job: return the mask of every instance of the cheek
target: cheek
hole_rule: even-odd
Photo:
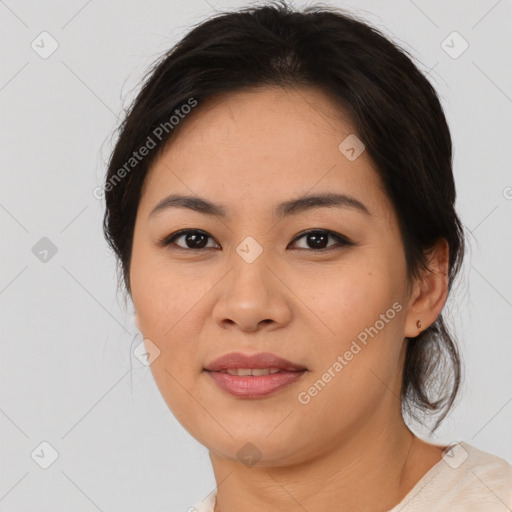
[[[327,338],[335,340],[340,343],[351,339],[366,327],[373,324],[395,301],[394,292],[390,287],[390,279],[383,273],[374,269],[369,271],[367,266],[359,267],[354,264],[345,268],[331,269],[328,273],[316,275],[303,290],[304,303],[314,312],[324,325]]]
[[[172,265],[159,254],[152,254],[149,250],[144,254],[134,252],[131,268],[132,292],[132,298],[141,323],[147,333],[166,343],[168,338],[173,336],[174,332],[180,328],[180,318],[186,320],[186,316],[191,312],[195,305],[207,292],[209,288],[208,282],[176,265]]]
[[[310,308],[317,313],[330,332],[318,346],[319,350],[315,359],[316,363],[309,384],[317,383],[311,391],[319,407],[328,407],[333,403],[344,404],[353,411],[367,407],[386,391],[386,384],[391,386],[396,374],[403,337],[404,308],[402,296],[399,289],[393,283],[392,272],[375,269],[369,270],[365,268],[352,267],[349,272],[332,273],[338,277],[328,280],[317,280],[315,285],[318,289],[312,290]],[[351,414],[345,410],[342,414]]]
[[[196,369],[198,355],[196,341],[199,337],[205,319],[198,318],[204,314],[201,299],[209,291],[202,286],[198,288],[192,287],[190,281],[185,284],[176,279],[170,285],[155,275],[145,283],[143,288],[134,289],[134,300],[139,305],[137,310],[144,336],[156,344],[161,353],[157,366],[164,365],[170,372],[179,374],[182,379]]]
[[[177,396],[177,383],[173,377],[181,383],[195,367],[194,332],[186,330],[197,326],[197,322],[190,322],[191,315],[197,314],[197,303],[202,290],[196,288],[186,279],[176,274],[176,270],[165,268],[148,253],[144,259],[143,254],[134,252],[131,269],[132,299],[137,315],[143,337],[155,344],[160,354],[151,365],[151,370],[163,395],[166,389],[170,388],[169,396]]]

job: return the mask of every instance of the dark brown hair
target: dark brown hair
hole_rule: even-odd
[[[222,12],[199,24],[154,64],[144,79],[142,89],[131,105],[118,129],[119,137],[110,157],[105,184],[106,209],[103,226],[106,239],[115,253],[126,291],[131,295],[129,272],[135,219],[145,177],[153,161],[168,141],[177,134],[192,101],[199,105],[215,95],[264,86],[292,88],[313,86],[324,92],[350,116],[352,126],[376,165],[381,180],[398,216],[406,257],[409,282],[428,269],[428,253],[438,239],[445,238],[449,245],[449,291],[460,268],[464,253],[464,232],[455,210],[456,193],[452,169],[452,144],[449,129],[435,89],[413,63],[410,54],[385,37],[375,28],[341,9],[317,4],[298,11],[281,0],[232,12]],[[461,362],[456,345],[443,318],[440,314],[436,321],[414,338],[408,340],[402,387],[402,410],[414,418],[439,416],[433,430],[437,428],[454,403],[461,381]],[[150,143],[152,147],[144,158],[134,160],[134,152]],[[172,115],[178,122],[170,122]]]

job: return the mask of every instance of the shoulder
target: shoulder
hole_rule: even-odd
[[[504,512],[512,509],[512,465],[502,458],[479,449],[465,442],[452,443],[444,450],[442,459],[431,468],[420,480],[406,497],[389,512]]]
[[[470,481],[479,480],[490,486],[500,486],[512,493],[512,465],[502,458],[498,456],[479,449],[465,442],[460,442],[453,451],[462,450],[459,455],[460,459],[452,469],[456,470],[460,466],[463,470],[464,480]],[[444,459],[447,463],[448,459],[445,454]]]
[[[438,497],[440,506],[439,510],[460,510],[494,512],[506,510],[512,508],[512,465],[502,458],[477,448],[465,442],[461,442],[450,446],[445,452],[435,479],[435,484],[441,492]]]

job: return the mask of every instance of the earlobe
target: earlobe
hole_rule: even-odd
[[[441,238],[432,250],[430,255],[429,268],[430,271],[426,271],[416,286],[413,300],[409,308],[404,335],[409,338],[414,338],[436,321],[443,308],[447,298],[448,292],[449,248],[447,241]]]

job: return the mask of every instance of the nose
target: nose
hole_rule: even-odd
[[[228,329],[238,329],[245,332],[254,332],[262,329],[273,330],[284,326],[291,320],[290,297],[287,288],[279,278],[276,270],[262,255],[250,264],[237,256],[234,260],[232,270],[219,282],[218,297],[213,312],[214,319],[221,328]]]

